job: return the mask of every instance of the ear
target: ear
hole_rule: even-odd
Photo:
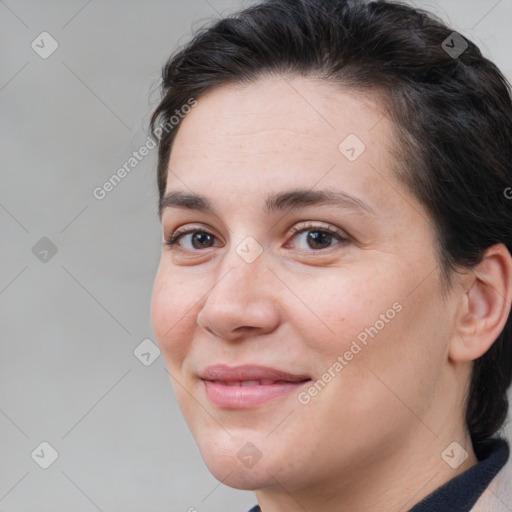
[[[468,272],[463,279],[464,288],[462,292],[456,323],[456,335],[452,339],[449,350],[449,357],[455,361],[470,361],[479,358],[491,347],[501,333],[505,326],[511,309],[512,293],[512,257],[504,244],[497,244],[487,249],[481,262]]]

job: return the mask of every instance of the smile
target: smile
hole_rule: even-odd
[[[271,400],[291,394],[306,383],[311,381],[310,377],[303,375],[297,375],[266,367],[250,365],[231,367],[224,365],[214,365],[206,368],[201,377],[204,383],[206,396],[214,405],[223,408],[245,408],[258,406]]]

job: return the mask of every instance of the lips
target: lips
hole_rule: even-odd
[[[254,407],[273,399],[287,395],[311,380],[308,375],[300,374],[293,374],[280,370],[263,366],[247,365],[232,367],[225,365],[214,365],[208,367],[200,374],[200,378],[204,381],[206,394],[210,401],[219,407],[230,408]]]
[[[263,385],[263,386],[268,385],[279,383],[290,382],[283,380],[261,379],[257,380],[236,380],[232,381],[226,380],[220,380],[214,379],[215,382],[229,386],[236,386],[245,387]]]

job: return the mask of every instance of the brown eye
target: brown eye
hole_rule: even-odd
[[[204,232],[194,232],[192,233],[191,242],[193,247],[197,249],[205,248],[205,246],[209,246],[208,244],[213,240],[213,236],[211,234]]]
[[[185,231],[177,231],[172,235],[170,239],[165,242],[166,245],[173,249],[175,245],[178,245],[180,249],[187,250],[199,250],[212,247],[212,243],[215,238],[215,236],[210,233],[203,230],[190,229]],[[182,244],[182,240],[188,241],[190,247],[184,247]],[[193,235],[190,237],[187,235]]]
[[[325,231],[321,231],[317,230],[318,231],[308,231],[308,236],[306,237],[307,243],[310,247],[315,249],[322,248],[326,244],[327,247],[331,245],[330,242],[332,242],[333,236],[332,234]]]
[[[305,250],[313,249],[318,250],[326,249],[337,244],[332,242],[338,241],[340,243],[349,241],[347,237],[343,236],[343,234],[332,229],[328,229],[322,226],[314,225],[311,225],[300,228],[293,228],[292,230],[293,238],[302,242],[302,247],[297,247],[298,249]]]

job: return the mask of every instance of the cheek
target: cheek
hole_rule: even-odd
[[[333,310],[333,329],[339,335],[330,344],[321,348],[317,344],[317,350],[322,350],[324,363],[327,369],[342,357],[342,369],[338,368],[332,385],[326,386],[324,406],[329,408],[329,417],[334,425],[348,420],[347,428],[364,431],[369,436],[386,429],[390,432],[418,422],[414,414],[422,415],[434,396],[442,367],[449,331],[447,321],[450,313],[436,298],[438,292],[431,283],[426,283],[411,295],[408,279],[396,279],[385,281],[367,282],[367,293],[349,296],[338,293],[332,297],[332,302],[340,307],[337,318]]]
[[[304,341],[319,354],[329,358],[323,362],[327,363],[350,348],[352,341],[364,338],[365,329],[375,324],[381,313],[385,314],[392,306],[394,301],[391,297],[397,297],[390,289],[387,283],[383,283],[374,272],[370,272],[356,269],[349,273],[342,269],[334,269],[326,279],[313,278],[310,283],[302,281],[300,293],[302,297],[307,297],[303,304],[293,301],[295,305],[294,319],[299,331],[305,334]],[[389,316],[394,315],[395,311],[391,311]]]
[[[160,268],[154,282],[151,305],[151,323],[155,336],[169,369],[175,368],[181,364],[187,354],[192,339],[195,322],[193,320],[194,301],[190,293],[190,288]]]
[[[411,294],[415,280],[398,272],[394,276],[387,266],[387,271],[364,274],[356,270],[348,275],[341,271],[337,280],[335,274],[320,287],[314,281],[303,283],[302,293],[309,298],[310,311],[295,309],[294,317],[298,332],[302,333],[302,340],[317,357],[316,374],[337,382],[331,389],[340,385],[353,396],[361,395],[362,403],[375,403],[375,397],[386,396],[393,400],[393,394],[386,386],[409,397],[427,390],[432,384],[432,379],[439,370],[442,361],[445,339],[442,308],[435,299],[436,290],[428,283]],[[329,372],[344,377],[331,379],[324,372]],[[406,382],[415,383],[407,390]]]

